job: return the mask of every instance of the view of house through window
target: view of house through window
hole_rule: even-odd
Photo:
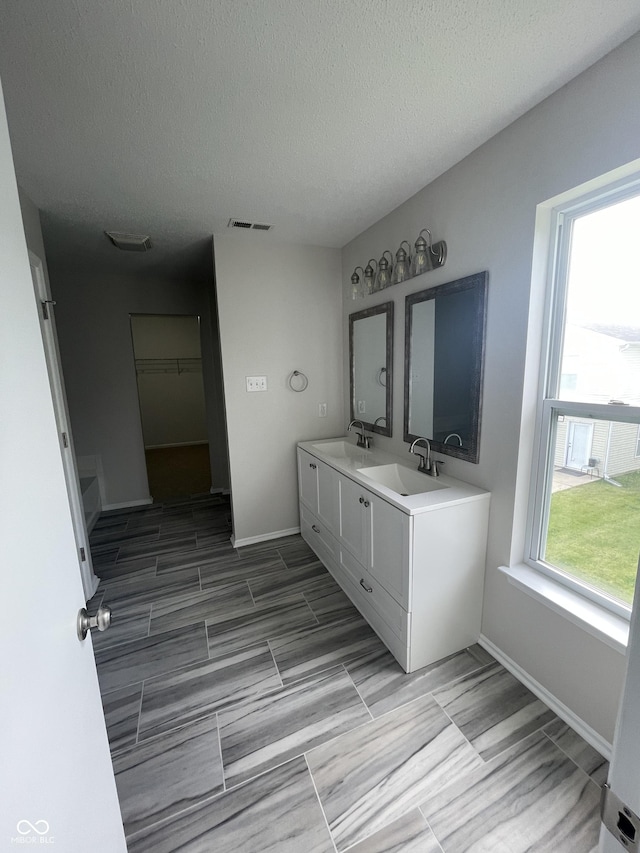
[[[640,196],[635,196],[564,220],[564,281],[559,281],[551,353],[557,353],[549,371],[549,387],[545,401],[548,457],[546,485],[539,525],[536,560],[624,606],[631,606],[640,549],[640,464],[639,447],[640,387]]]

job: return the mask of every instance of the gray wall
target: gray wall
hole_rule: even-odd
[[[612,740],[625,657],[511,585],[497,566],[522,561],[532,455],[546,264],[546,249],[534,249],[534,237],[545,216],[536,219],[536,205],[632,161],[640,155],[640,116],[637,93],[640,89],[640,36],[636,36],[520,119],[346,246],[343,252],[343,308],[344,376],[348,376],[347,319],[352,307],[350,277],[355,266],[398,246],[403,238],[414,242],[421,228],[428,227],[436,239],[446,239],[449,252],[446,266],[359,302],[357,308],[395,299],[395,364],[393,438],[378,438],[378,445],[406,457],[407,445],[402,442],[403,346],[404,299],[406,294],[484,270],[489,270],[487,339],[482,432],[478,466],[448,457],[447,472],[492,491],[483,621],[483,633],[516,663],[608,740]]]
[[[346,426],[343,402],[340,288],[341,284],[340,250],[280,244],[270,235],[247,234],[216,237],[214,248],[226,403],[235,542],[299,528],[295,446],[298,441],[344,434]],[[310,381],[306,392],[294,393],[286,383],[294,368],[304,372]],[[246,393],[245,376],[267,375],[268,392]],[[328,417],[318,418],[318,402],[328,403]]]
[[[144,501],[149,498],[129,317],[130,313],[167,314],[200,314],[203,319],[203,375],[206,393],[213,488],[228,487],[225,439],[220,433],[216,412],[223,409],[220,387],[215,385],[215,335],[210,326],[211,308],[209,294],[203,285],[171,281],[147,280],[134,277],[101,275],[94,272],[58,273],[52,270],[52,287],[56,305],[58,333],[77,456],[100,455],[104,473],[105,505],[110,506]]]

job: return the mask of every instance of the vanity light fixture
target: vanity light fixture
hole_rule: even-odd
[[[354,300],[380,291],[390,286],[399,284],[421,274],[444,266],[447,256],[447,244],[443,240],[432,243],[431,232],[426,228],[421,230],[415,244],[415,250],[412,257],[410,242],[402,240],[394,258],[389,250],[384,251],[378,262],[373,259],[369,260],[364,270],[358,265],[354,270],[351,277],[352,290],[351,295]],[[359,273],[363,273],[363,280],[361,280]]]
[[[369,295],[374,292],[375,279],[376,277],[377,263],[374,259],[370,259],[364,271],[364,295]],[[376,270],[371,266],[372,264],[376,265]]]
[[[393,256],[389,250],[385,250],[378,262],[378,270],[375,281],[374,290],[376,292],[384,289],[392,284],[391,277],[392,277],[393,261]],[[389,255],[390,260],[388,261],[384,255]]]
[[[411,270],[412,276],[416,276],[429,271],[443,266],[445,262],[447,253],[447,248],[446,243],[442,240],[432,245],[431,232],[427,229],[422,229],[415,244],[415,252],[412,263]],[[428,242],[423,238],[423,233],[428,234]]]
[[[402,283],[412,277],[411,270],[411,258],[410,254],[411,248],[407,241],[403,239],[396,253],[393,271],[391,278],[391,285]],[[408,253],[404,250],[403,245],[407,245]]]
[[[363,297],[364,295],[363,285],[358,274],[358,269],[362,272],[364,277],[364,271],[361,266],[357,266],[354,271],[351,277],[352,291],[352,299],[354,300]]]

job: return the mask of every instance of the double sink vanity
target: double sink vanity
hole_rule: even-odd
[[[375,449],[360,448],[347,438],[300,443],[297,447],[301,534],[407,673],[416,670],[476,642],[480,631],[488,515],[490,493],[445,475],[434,478],[416,470],[394,455]]]
[[[479,453],[486,312],[487,272],[483,272],[406,295],[404,318],[404,439],[417,455],[401,458],[371,446],[370,434],[391,437],[393,425],[392,405],[395,301],[380,302],[349,315],[350,405],[352,424],[362,428],[357,445],[348,437],[299,443],[297,451],[301,534],[408,673],[477,642],[480,628],[490,493],[440,473],[431,451],[477,464]]]

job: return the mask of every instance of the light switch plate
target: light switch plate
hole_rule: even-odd
[[[267,376],[246,376],[246,388],[247,392],[252,392],[267,391]]]

